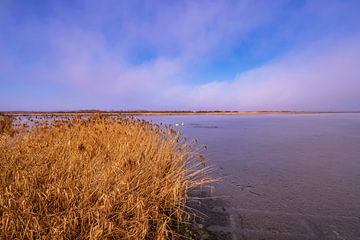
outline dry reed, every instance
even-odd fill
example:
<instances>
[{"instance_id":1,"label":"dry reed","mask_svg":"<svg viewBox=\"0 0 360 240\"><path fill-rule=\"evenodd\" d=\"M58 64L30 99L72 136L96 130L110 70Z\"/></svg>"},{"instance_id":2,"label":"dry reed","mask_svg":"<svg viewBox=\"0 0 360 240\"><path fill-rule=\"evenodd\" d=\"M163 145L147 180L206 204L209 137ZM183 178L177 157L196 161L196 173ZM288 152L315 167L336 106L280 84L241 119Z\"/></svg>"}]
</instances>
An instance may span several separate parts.
<instances>
[{"instance_id":1,"label":"dry reed","mask_svg":"<svg viewBox=\"0 0 360 240\"><path fill-rule=\"evenodd\" d=\"M176 230L176 225L184 221L184 208L188 190L208 182L204 169L197 159L200 155L193 145L181 139L180 134L170 128L130 118L122 119L98 117L87 119L73 119L34 124L30 130L23 130L13 136L0 133L0 239L175 239L181 237Z\"/></svg>"},{"instance_id":2,"label":"dry reed","mask_svg":"<svg viewBox=\"0 0 360 240\"><path fill-rule=\"evenodd\" d=\"M0 134L8 134L13 135L15 132L13 126L13 117L5 115L4 115L0 113Z\"/></svg>"}]
</instances>

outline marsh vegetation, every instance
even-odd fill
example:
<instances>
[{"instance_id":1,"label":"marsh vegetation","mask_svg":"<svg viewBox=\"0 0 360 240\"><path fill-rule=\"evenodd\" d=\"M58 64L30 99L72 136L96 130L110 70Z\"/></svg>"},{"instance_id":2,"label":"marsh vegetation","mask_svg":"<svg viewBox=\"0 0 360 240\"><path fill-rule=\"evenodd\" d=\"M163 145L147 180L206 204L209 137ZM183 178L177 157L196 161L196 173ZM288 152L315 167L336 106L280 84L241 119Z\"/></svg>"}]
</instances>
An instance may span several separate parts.
<instances>
[{"instance_id":1,"label":"marsh vegetation","mask_svg":"<svg viewBox=\"0 0 360 240\"><path fill-rule=\"evenodd\" d=\"M14 118L10 116L4 115L0 113L0 134L4 134L13 135L15 133L15 129L13 127L13 122Z\"/></svg>"},{"instance_id":2,"label":"marsh vegetation","mask_svg":"<svg viewBox=\"0 0 360 240\"><path fill-rule=\"evenodd\" d=\"M33 123L31 127L18 127L16 134L9 130L9 119L2 117L0 140L0 239L113 239L161 239L178 238L183 234L179 231L191 212L186 209L187 193L191 189L209 182L199 149L194 144L184 140L179 133L167 126L154 124L132 118L94 116L86 119L76 118L47 121L43 120Z\"/></svg>"}]
</instances>

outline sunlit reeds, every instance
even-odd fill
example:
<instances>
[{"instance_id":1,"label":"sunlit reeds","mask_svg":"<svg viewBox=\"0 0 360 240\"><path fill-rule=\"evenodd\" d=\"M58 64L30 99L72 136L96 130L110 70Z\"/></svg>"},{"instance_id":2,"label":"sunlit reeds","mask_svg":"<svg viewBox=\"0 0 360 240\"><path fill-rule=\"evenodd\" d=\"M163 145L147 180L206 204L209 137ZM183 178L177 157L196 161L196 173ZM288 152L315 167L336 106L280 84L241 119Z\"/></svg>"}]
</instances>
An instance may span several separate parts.
<instances>
[{"instance_id":1,"label":"sunlit reeds","mask_svg":"<svg viewBox=\"0 0 360 240\"><path fill-rule=\"evenodd\" d=\"M13 135L15 132L13 126L13 120L14 118L10 116L0 114L0 134L8 134Z\"/></svg>"},{"instance_id":2,"label":"sunlit reeds","mask_svg":"<svg viewBox=\"0 0 360 240\"><path fill-rule=\"evenodd\" d=\"M0 239L113 239L159 239L178 238L179 234L176 230L176 225L184 221L184 208L188 190L193 187L207 183L206 171L199 160L199 152L192 144L182 140L180 135L169 127L152 124L141 120L126 118L93 117L85 120L80 118L58 121L45 122L33 124L30 130L23 130L14 135L4 133L0 135Z\"/></svg>"}]
</instances>

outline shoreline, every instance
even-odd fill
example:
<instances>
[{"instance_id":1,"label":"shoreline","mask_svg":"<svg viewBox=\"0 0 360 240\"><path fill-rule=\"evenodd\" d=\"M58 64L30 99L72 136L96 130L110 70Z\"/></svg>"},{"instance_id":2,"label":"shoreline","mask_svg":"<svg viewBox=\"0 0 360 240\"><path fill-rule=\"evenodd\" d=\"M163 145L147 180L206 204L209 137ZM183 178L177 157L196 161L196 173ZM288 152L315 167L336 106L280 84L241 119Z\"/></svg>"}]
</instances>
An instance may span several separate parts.
<instances>
[{"instance_id":1,"label":"shoreline","mask_svg":"<svg viewBox=\"0 0 360 240\"><path fill-rule=\"evenodd\" d=\"M339 112L335 111L314 112L308 111L65 111L43 112L38 112L16 111L4 111L0 113L1 114L12 116L68 116L78 116L95 115L99 114L104 115L113 115L136 116L176 116L199 115L268 115L273 114L279 115L292 114L296 115L303 114L349 114L360 113L360 111Z\"/></svg>"}]
</instances>

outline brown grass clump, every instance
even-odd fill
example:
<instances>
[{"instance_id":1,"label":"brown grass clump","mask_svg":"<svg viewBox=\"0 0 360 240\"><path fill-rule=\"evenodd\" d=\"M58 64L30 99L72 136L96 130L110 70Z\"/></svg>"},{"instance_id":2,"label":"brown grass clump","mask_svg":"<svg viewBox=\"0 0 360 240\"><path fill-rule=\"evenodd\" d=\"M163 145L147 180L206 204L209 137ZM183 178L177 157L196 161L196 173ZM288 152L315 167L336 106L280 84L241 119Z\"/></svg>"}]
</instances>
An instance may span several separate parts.
<instances>
[{"instance_id":1,"label":"brown grass clump","mask_svg":"<svg viewBox=\"0 0 360 240\"><path fill-rule=\"evenodd\" d=\"M4 115L0 113L0 134L6 134L13 135L15 132L13 126L13 117Z\"/></svg>"},{"instance_id":2,"label":"brown grass clump","mask_svg":"<svg viewBox=\"0 0 360 240\"><path fill-rule=\"evenodd\" d=\"M180 140L178 134L169 128L134 119L99 118L85 120L75 119L64 121L56 121L51 124L36 124L28 131L23 131L12 137L6 134L0 135L0 239L151 239L179 238L173 226L182 221L184 216L184 207L187 192L190 188L207 183L204 170L199 162L193 159L199 155L192 145Z\"/></svg>"}]
</instances>

